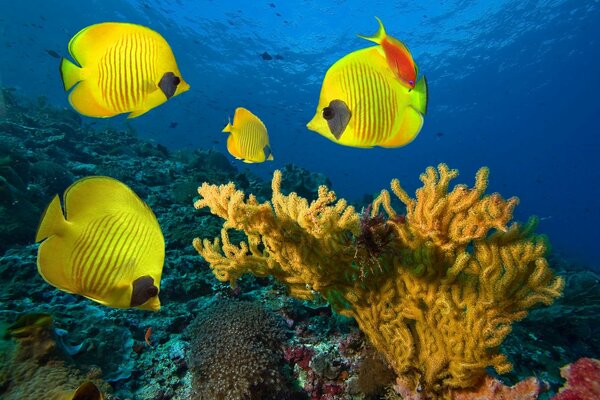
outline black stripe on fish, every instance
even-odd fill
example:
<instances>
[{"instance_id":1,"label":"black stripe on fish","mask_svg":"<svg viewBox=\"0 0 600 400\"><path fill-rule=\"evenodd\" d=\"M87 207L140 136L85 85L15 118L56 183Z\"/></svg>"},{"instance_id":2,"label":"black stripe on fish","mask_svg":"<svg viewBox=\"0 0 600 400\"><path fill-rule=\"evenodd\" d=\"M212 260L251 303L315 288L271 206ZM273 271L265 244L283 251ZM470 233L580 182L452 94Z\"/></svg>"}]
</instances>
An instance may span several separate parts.
<instances>
[{"instance_id":1,"label":"black stripe on fish","mask_svg":"<svg viewBox=\"0 0 600 400\"><path fill-rule=\"evenodd\" d=\"M271 149L269 145L265 145L263 149L265 156L265 160L268 160L270 155L272 154L272 153Z\"/></svg>"},{"instance_id":2,"label":"black stripe on fish","mask_svg":"<svg viewBox=\"0 0 600 400\"><path fill-rule=\"evenodd\" d=\"M158 85L167 98L168 100L174 95L178 85L181 81L180 77L175 76L173 72L168 72L163 75Z\"/></svg>"},{"instance_id":3,"label":"black stripe on fish","mask_svg":"<svg viewBox=\"0 0 600 400\"><path fill-rule=\"evenodd\" d=\"M131 298L130 307L134 307L142 305L152 298L158 295L158 287L154 285L154 281L152 277L148 276L142 276L135 280L132 285L133 285L132 297Z\"/></svg>"},{"instance_id":4,"label":"black stripe on fish","mask_svg":"<svg viewBox=\"0 0 600 400\"><path fill-rule=\"evenodd\" d=\"M322 112L323 118L327 121L330 131L338 141L346 128L351 118L351 112L344 101L335 99L331 101L328 107L325 107Z\"/></svg>"}]
</instances>

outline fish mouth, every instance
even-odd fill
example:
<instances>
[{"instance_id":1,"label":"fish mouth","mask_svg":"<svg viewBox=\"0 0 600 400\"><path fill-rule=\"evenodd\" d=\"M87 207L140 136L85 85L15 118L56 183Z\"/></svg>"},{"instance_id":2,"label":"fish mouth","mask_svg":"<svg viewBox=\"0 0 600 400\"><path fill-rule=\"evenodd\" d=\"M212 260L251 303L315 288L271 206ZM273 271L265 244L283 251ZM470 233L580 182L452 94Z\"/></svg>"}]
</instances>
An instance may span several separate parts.
<instances>
[{"instance_id":1,"label":"fish mouth","mask_svg":"<svg viewBox=\"0 0 600 400\"><path fill-rule=\"evenodd\" d=\"M179 83L177 92L180 93L182 93L187 91L190 89L190 85L186 82L187 81L181 80L180 85Z\"/></svg>"},{"instance_id":2,"label":"fish mouth","mask_svg":"<svg viewBox=\"0 0 600 400\"><path fill-rule=\"evenodd\" d=\"M306 125L307 129L311 130L312 131L316 131L315 126L315 118L312 118Z\"/></svg>"}]
</instances>

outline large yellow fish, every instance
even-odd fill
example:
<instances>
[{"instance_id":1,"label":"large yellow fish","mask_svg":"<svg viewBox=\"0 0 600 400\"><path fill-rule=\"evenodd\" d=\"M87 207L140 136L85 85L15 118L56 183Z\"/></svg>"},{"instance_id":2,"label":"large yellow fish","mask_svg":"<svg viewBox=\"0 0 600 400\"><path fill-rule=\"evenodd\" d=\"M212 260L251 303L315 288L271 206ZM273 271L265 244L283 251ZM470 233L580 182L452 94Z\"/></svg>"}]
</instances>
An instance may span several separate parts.
<instances>
[{"instance_id":1,"label":"large yellow fish","mask_svg":"<svg viewBox=\"0 0 600 400\"><path fill-rule=\"evenodd\" d=\"M172 51L165 39L158 33L144 26L127 23L106 22L89 26L77 33L69 42L69 52L79 66L64 58L61 61L60 69L65 91L75 87L69 95L69 101L75 110L84 115L92 117L109 117L123 113L130 113L127 118L133 118L141 115L171 98L188 90L190 86L182 78Z\"/></svg>"},{"instance_id":2,"label":"large yellow fish","mask_svg":"<svg viewBox=\"0 0 600 400\"><path fill-rule=\"evenodd\" d=\"M389 147L399 147L410 143L418 134L423 124L423 117L427 108L427 84L424 76L420 79L412 90L404 85L389 66L385 56L381 52L378 45L353 52L340 59L329 68L323 80L319 101L315 115L307 125L308 128L337 143L347 146L369 148L374 146Z\"/></svg>"},{"instance_id":3,"label":"large yellow fish","mask_svg":"<svg viewBox=\"0 0 600 400\"><path fill-rule=\"evenodd\" d=\"M227 140L227 148L230 154L236 158L241 159L247 163L258 163L274 159L271 151L267 129L261 120L255 115L245 108L238 107L235 112L233 122L226 125L222 132L229 132L230 134Z\"/></svg>"},{"instance_id":4,"label":"large yellow fish","mask_svg":"<svg viewBox=\"0 0 600 400\"><path fill-rule=\"evenodd\" d=\"M49 204L42 218L36 236L36 242L43 241L39 247L37 261L39 273L48 283L68 293L79 294L105 305L118 308L134 307L147 310L160 310L160 302L158 296L165 252L164 239L159 225L153 212L128 186L110 177L94 176L81 179L70 186L64 193L64 215L58 195Z\"/></svg>"}]
</instances>

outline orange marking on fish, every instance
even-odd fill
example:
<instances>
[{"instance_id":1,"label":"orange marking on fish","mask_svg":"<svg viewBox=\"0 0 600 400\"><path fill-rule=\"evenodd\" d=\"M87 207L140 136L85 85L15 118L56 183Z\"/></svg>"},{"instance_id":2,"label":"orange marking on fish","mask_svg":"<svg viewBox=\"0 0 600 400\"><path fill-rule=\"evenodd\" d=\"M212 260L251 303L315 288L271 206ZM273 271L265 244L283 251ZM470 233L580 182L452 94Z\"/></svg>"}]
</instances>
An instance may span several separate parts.
<instances>
[{"instance_id":1,"label":"orange marking on fish","mask_svg":"<svg viewBox=\"0 0 600 400\"><path fill-rule=\"evenodd\" d=\"M145 342L149 347L153 347L152 346L149 339L152 333L152 328L150 327L146 330L145 337Z\"/></svg>"}]
</instances>

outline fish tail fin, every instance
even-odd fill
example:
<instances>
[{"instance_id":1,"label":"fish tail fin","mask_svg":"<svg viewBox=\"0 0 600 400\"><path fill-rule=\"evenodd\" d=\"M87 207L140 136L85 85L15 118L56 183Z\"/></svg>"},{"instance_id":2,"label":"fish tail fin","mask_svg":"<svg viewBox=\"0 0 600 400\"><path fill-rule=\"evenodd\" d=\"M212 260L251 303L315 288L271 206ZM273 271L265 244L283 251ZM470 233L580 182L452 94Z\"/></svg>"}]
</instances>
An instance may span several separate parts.
<instances>
[{"instance_id":1,"label":"fish tail fin","mask_svg":"<svg viewBox=\"0 0 600 400\"><path fill-rule=\"evenodd\" d=\"M387 35L385 29L381 20L376 16L375 17L379 24L378 30L375 34L371 36L367 36L358 34L359 37L376 43L380 44Z\"/></svg>"},{"instance_id":2,"label":"fish tail fin","mask_svg":"<svg viewBox=\"0 0 600 400\"><path fill-rule=\"evenodd\" d=\"M419 112L424 115L427 113L428 93L428 87L426 77L422 76L417 82L414 88L411 92L412 102L411 106Z\"/></svg>"},{"instance_id":3,"label":"fish tail fin","mask_svg":"<svg viewBox=\"0 0 600 400\"><path fill-rule=\"evenodd\" d=\"M60 69L61 77L63 82L64 90L67 91L73 87L74 85L82 80L81 71L82 73L82 68L79 67L72 62L64 58L61 59Z\"/></svg>"},{"instance_id":4,"label":"fish tail fin","mask_svg":"<svg viewBox=\"0 0 600 400\"><path fill-rule=\"evenodd\" d=\"M232 132L232 129L233 127L230 122L223 128L222 132Z\"/></svg>"},{"instance_id":5,"label":"fish tail fin","mask_svg":"<svg viewBox=\"0 0 600 400\"><path fill-rule=\"evenodd\" d=\"M66 222L61 206L59 196L57 194L47 207L43 215L35 237L35 242L39 242L53 235L61 232Z\"/></svg>"}]
</instances>

